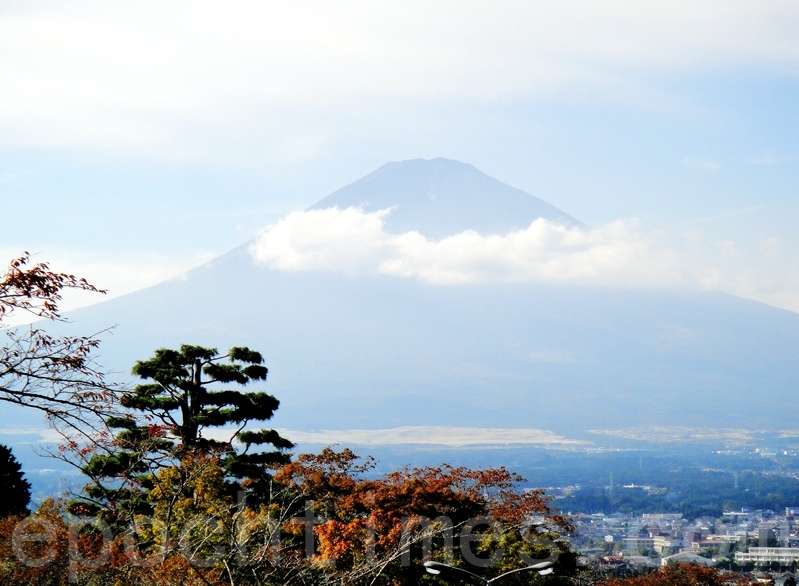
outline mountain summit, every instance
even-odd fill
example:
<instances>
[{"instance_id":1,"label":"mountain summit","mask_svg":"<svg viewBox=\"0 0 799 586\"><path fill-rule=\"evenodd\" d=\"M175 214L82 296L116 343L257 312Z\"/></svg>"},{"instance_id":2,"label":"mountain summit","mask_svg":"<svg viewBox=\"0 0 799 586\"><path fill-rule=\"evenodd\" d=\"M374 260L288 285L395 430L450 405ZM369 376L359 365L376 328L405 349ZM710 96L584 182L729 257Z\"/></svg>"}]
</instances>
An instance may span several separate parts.
<instances>
[{"instance_id":1,"label":"mountain summit","mask_svg":"<svg viewBox=\"0 0 799 586\"><path fill-rule=\"evenodd\" d=\"M503 183L487 175L471 165L443 158L417 159L388 163L357 181L338 190L308 209L359 207L368 213L394 207L385 220L386 230L393 233L416 231L431 239L438 239L471 229L483 234L505 234L515 229L526 229L535 219L542 218L571 227L586 226L565 212L530 194Z\"/></svg>"}]
</instances>

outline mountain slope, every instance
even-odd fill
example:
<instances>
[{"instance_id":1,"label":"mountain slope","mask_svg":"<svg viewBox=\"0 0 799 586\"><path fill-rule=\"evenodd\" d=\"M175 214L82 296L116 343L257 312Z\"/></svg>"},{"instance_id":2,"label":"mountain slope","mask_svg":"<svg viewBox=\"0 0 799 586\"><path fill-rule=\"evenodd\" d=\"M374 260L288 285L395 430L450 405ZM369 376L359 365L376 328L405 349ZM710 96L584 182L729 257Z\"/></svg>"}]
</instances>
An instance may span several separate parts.
<instances>
[{"instance_id":1,"label":"mountain slope","mask_svg":"<svg viewBox=\"0 0 799 586\"><path fill-rule=\"evenodd\" d=\"M349 276L324 272L283 272L254 265L245 245L172 281L72 313L70 330L84 333L119 324L102 346L102 361L122 373L157 348L189 343L220 347L245 344L262 351L271 370L267 389L283 402L274 425L302 430L431 425L544 428L573 437L590 437L589 429L657 425L776 429L793 427L799 415L799 315L721 293L626 290L524 283L440 286L389 276ZM540 215L578 225L576 220L532 196L506 186L461 163L438 159L393 163L320 201L315 207L362 205L368 210L399 206L388 219L392 232L416 229L435 237L473 227L483 232L524 226Z\"/></svg>"},{"instance_id":2,"label":"mountain slope","mask_svg":"<svg viewBox=\"0 0 799 586\"><path fill-rule=\"evenodd\" d=\"M332 193L309 209L321 209L336 206L341 208L360 207L369 212L396 207L385 220L386 230L395 234L415 230L432 239L437 239L472 229L482 234L505 234L514 229L524 229L534 220L540 217L572 227L585 225L566 213L538 198L518 189L509 186L481 172L473 166L452 160L439 158L431 160L419 159L388 163L361 179Z\"/></svg>"},{"instance_id":3,"label":"mountain slope","mask_svg":"<svg viewBox=\"0 0 799 586\"><path fill-rule=\"evenodd\" d=\"M799 315L723 294L616 291L525 284L441 287L387 277L352 278L322 273L283 273L256 268L241 249L174 281L73 313L74 324L92 330L118 322L119 327L103 346L104 360L123 371L158 347L190 342L221 347L244 343L263 351L271 371L268 389L283 401L277 425L302 429L444 425L545 428L576 437L590 429L654 425L763 428L791 428L799 413L794 398L799 382Z\"/></svg>"}]
</instances>

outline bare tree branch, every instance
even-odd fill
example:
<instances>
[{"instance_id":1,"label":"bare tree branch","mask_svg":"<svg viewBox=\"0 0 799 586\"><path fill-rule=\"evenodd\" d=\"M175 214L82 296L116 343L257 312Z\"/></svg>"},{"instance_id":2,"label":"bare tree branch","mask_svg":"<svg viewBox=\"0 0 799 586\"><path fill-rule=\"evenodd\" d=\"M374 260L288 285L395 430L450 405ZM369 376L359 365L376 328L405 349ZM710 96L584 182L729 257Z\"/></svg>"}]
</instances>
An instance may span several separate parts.
<instances>
[{"instance_id":1,"label":"bare tree branch","mask_svg":"<svg viewBox=\"0 0 799 586\"><path fill-rule=\"evenodd\" d=\"M56 337L37 327L7 329L3 322L18 312L26 312L35 317L53 321L64 321L59 308L63 290L70 289L106 293L83 279L69 274L52 272L47 263L30 264L30 255L26 251L22 256L11 261L7 270L0 275L0 328L7 337L0 347L0 401L27 407L43 412L49 421L58 425L66 425L85 434L100 430L103 416L108 415L116 401L119 388L108 383L105 372L95 361L92 354L101 342L98 336L109 330L90 336L68 337Z\"/></svg>"}]
</instances>

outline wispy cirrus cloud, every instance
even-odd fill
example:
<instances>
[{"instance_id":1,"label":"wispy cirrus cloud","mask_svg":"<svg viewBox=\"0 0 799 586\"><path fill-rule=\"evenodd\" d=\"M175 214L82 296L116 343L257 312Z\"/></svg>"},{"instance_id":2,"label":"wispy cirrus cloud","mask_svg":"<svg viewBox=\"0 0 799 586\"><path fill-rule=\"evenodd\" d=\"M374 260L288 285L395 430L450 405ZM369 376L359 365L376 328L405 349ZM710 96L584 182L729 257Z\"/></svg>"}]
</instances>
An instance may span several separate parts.
<instances>
[{"instance_id":1,"label":"wispy cirrus cloud","mask_svg":"<svg viewBox=\"0 0 799 586\"><path fill-rule=\"evenodd\" d=\"M798 156L789 156L783 155L779 156L771 155L764 155L764 156L749 158L746 162L751 165L766 166L782 165L797 160Z\"/></svg>"},{"instance_id":2,"label":"wispy cirrus cloud","mask_svg":"<svg viewBox=\"0 0 799 586\"><path fill-rule=\"evenodd\" d=\"M574 358L573 354L569 352L554 350L544 350L538 349L531 352L527 357L530 362L543 363L557 363L572 362Z\"/></svg>"},{"instance_id":3,"label":"wispy cirrus cloud","mask_svg":"<svg viewBox=\"0 0 799 586\"><path fill-rule=\"evenodd\" d=\"M719 164L713 161L709 160L693 158L686 158L683 162L688 167L701 173L708 174L717 172L720 168Z\"/></svg>"}]
</instances>

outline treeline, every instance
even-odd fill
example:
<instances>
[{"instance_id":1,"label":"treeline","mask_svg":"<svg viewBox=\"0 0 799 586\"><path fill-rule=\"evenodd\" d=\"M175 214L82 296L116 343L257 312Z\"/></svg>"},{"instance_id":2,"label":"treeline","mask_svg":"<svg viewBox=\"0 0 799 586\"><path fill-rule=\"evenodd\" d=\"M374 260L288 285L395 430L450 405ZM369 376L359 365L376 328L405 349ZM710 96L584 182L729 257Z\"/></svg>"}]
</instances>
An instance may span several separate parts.
<instances>
[{"instance_id":1,"label":"treeline","mask_svg":"<svg viewBox=\"0 0 799 586\"><path fill-rule=\"evenodd\" d=\"M557 499L557 505L564 511L599 513L623 512L628 513L643 513L670 512L681 513L689 519L704 516L720 517L723 511L736 510L746 507L753 509L768 509L778 512L799 503L799 482L794 477L750 471L734 472L710 471L695 467L686 467L668 471L664 471L645 488L627 488L615 482L611 491L609 484L592 483L585 485L563 498Z\"/></svg>"}]
</instances>

